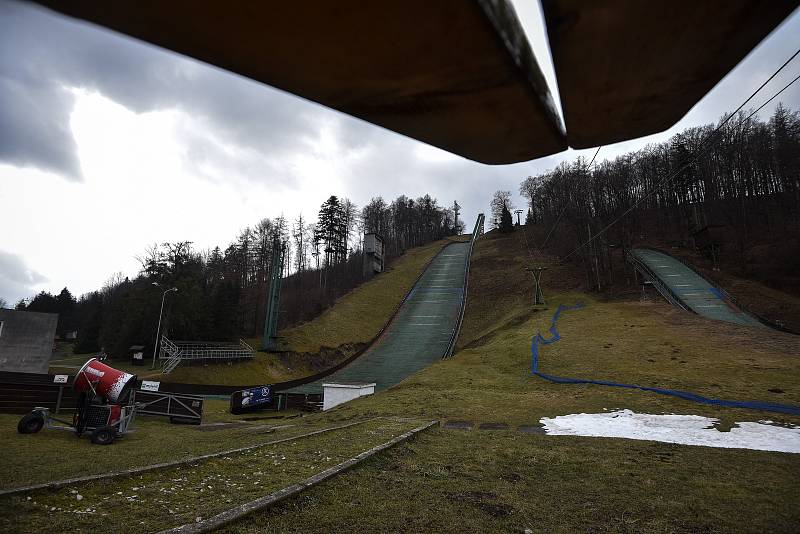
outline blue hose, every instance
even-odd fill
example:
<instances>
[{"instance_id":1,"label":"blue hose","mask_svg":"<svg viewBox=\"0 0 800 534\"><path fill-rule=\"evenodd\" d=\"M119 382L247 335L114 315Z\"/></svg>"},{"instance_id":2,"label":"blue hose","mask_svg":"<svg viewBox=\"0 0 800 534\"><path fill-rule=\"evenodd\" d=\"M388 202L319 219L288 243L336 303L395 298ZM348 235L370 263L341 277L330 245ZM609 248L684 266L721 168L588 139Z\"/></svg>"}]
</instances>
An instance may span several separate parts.
<instances>
[{"instance_id":1,"label":"blue hose","mask_svg":"<svg viewBox=\"0 0 800 534\"><path fill-rule=\"evenodd\" d=\"M800 415L800 407L775 403L755 401L741 401L717 399L706 397L690 392L620 383L610 381L563 377L545 374L539 371L539 345L548 345L560 340L560 335L557 329L557 322L562 311L578 310L584 307L584 303L578 303L572 306L559 305L552 318L549 330L551 337L547 340L539 332L533 337L531 347L532 358L531 369L532 374L549 381L561 384L590 384L639 390L672 396L700 403L727 407L751 409L795 415Z\"/></svg>"}]
</instances>

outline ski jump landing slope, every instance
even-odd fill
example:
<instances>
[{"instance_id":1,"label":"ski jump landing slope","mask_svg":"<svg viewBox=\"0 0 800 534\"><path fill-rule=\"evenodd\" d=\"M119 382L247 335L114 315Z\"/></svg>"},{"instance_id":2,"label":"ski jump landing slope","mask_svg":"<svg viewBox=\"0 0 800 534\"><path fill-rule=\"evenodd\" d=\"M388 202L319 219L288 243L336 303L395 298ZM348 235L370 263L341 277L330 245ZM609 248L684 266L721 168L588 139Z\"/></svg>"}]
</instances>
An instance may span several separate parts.
<instances>
[{"instance_id":1,"label":"ski jump landing slope","mask_svg":"<svg viewBox=\"0 0 800 534\"><path fill-rule=\"evenodd\" d=\"M410 375L441 359L445 354L454 331L457 327L464 290L464 278L470 246L469 242L448 244L431 262L383 333L364 354L348 365L321 380L287 390L288 393L313 394L322 393L322 383L376 382L376 391L384 390L398 383Z\"/></svg>"},{"instance_id":2,"label":"ski jump landing slope","mask_svg":"<svg viewBox=\"0 0 800 534\"><path fill-rule=\"evenodd\" d=\"M630 259L641 273L652 282L654 286L667 300L676 305L708 318L749 326L764 326L759 320L745 312L733 303L724 291L714 285L684 264L671 256L651 249L637 248L631 250Z\"/></svg>"}]
</instances>

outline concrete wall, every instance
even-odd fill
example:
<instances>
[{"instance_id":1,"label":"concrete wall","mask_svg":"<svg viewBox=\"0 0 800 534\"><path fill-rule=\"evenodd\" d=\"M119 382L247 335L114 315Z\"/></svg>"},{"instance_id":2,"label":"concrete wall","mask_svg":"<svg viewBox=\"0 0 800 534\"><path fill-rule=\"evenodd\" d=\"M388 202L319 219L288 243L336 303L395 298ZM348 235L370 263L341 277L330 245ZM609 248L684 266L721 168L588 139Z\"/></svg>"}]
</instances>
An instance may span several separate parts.
<instances>
[{"instance_id":1,"label":"concrete wall","mask_svg":"<svg viewBox=\"0 0 800 534\"><path fill-rule=\"evenodd\" d=\"M0 333L0 371L39 373L47 373L52 353L53 345L58 318L58 314L43 313L0 309L0 320L3 324Z\"/></svg>"},{"instance_id":2,"label":"concrete wall","mask_svg":"<svg viewBox=\"0 0 800 534\"><path fill-rule=\"evenodd\" d=\"M336 406L353 400L362 396L374 394L375 383L344 383L340 384L332 383L323 383L323 411L330 409Z\"/></svg>"}]
</instances>

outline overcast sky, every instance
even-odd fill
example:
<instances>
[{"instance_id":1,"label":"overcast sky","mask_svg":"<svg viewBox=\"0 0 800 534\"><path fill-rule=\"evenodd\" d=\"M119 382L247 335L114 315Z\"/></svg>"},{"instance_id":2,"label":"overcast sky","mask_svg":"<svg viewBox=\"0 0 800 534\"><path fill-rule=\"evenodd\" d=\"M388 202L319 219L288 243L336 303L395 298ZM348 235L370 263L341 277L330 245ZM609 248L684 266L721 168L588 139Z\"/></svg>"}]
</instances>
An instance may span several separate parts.
<instances>
[{"instance_id":1,"label":"overcast sky","mask_svg":"<svg viewBox=\"0 0 800 534\"><path fill-rule=\"evenodd\" d=\"M227 245L241 229L266 217L315 216L320 204L331 194L348 197L361 207L375 195L390 200L401 194L415 197L429 193L446 206L458 199L468 229L498 188L512 191L520 208L525 206L517 194L520 180L582 154L590 158L595 150L571 151L526 163L503 166L477 164L247 79L15 0L0 0L0 297L12 303L42 290L57 292L66 285L76 295L98 288L115 272L135 276L139 266L135 258L151 243L189 239L200 249ZM792 15L672 129L664 133L603 148L598 159L609 158L666 138L685 127L712 122L739 103L800 46L800 14ZM556 99L554 78L537 1L513 2ZM762 93L769 96L800 72L799 58ZM800 86L794 86L779 99L794 109L800 108ZM761 114L766 117L775 106L771 104Z\"/></svg>"}]
</instances>

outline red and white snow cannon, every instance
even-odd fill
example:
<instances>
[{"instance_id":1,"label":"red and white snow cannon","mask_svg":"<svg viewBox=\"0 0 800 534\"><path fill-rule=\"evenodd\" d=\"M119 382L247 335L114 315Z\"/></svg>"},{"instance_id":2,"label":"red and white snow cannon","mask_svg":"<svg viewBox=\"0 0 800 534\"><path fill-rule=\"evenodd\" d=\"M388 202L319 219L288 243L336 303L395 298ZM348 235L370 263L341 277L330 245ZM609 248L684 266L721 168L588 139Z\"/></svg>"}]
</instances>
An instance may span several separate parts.
<instances>
[{"instance_id":1,"label":"red and white snow cannon","mask_svg":"<svg viewBox=\"0 0 800 534\"><path fill-rule=\"evenodd\" d=\"M85 432L91 432L91 442L99 444L111 444L117 438L128 432L135 416L135 404L133 391L136 383L136 376L110 367L96 358L92 358L83 365L75 376L73 387L78 396L75 412L71 423L53 417L48 408L37 407L21 419L18 425L18 431L25 434L38 432L44 427L74 431L79 437ZM55 425L54 420L68 426Z\"/></svg>"}]
</instances>

